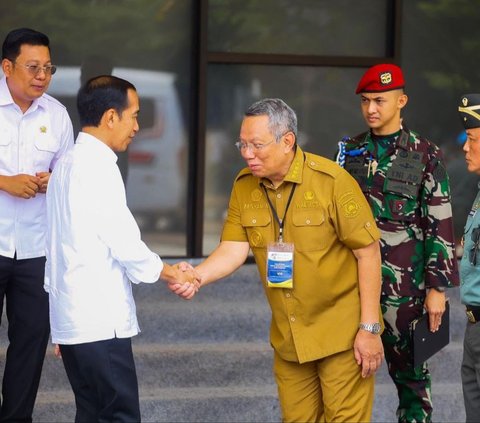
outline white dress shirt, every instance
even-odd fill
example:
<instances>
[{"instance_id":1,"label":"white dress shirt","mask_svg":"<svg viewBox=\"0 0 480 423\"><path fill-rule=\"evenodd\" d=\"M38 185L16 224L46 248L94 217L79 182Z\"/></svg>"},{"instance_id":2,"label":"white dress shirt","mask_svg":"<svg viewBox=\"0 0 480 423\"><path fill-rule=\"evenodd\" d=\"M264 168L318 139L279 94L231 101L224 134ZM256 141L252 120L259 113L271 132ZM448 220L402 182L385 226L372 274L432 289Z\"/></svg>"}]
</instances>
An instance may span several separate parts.
<instances>
[{"instance_id":1,"label":"white dress shirt","mask_svg":"<svg viewBox=\"0 0 480 423\"><path fill-rule=\"evenodd\" d=\"M141 239L140 231L126 203L125 191L120 172L116 164L117 156L109 147L93 136L80 132L73 148L60 159L51 176L47 192L47 259L45 279L45 290L49 293L52 342L60 344L76 344L115 338L124 338L136 335L139 331L130 280L135 283L145 282L152 283L157 281L163 268L163 264L159 256L151 251Z\"/></svg>"},{"instance_id":2,"label":"white dress shirt","mask_svg":"<svg viewBox=\"0 0 480 423\"><path fill-rule=\"evenodd\" d=\"M7 85L5 76L0 81L0 176L10 176L21 174L34 175L38 172L47 172L54 167L60 156L73 145L73 131L72 124L65 107L55 99L46 94L35 100L25 114L13 100ZM38 193L34 198L26 199L13 196L4 191L0 191L0 255L6 257L13 258L16 251L17 259L24 259L45 256L45 233L46 227L45 204L45 194Z\"/></svg>"}]
</instances>

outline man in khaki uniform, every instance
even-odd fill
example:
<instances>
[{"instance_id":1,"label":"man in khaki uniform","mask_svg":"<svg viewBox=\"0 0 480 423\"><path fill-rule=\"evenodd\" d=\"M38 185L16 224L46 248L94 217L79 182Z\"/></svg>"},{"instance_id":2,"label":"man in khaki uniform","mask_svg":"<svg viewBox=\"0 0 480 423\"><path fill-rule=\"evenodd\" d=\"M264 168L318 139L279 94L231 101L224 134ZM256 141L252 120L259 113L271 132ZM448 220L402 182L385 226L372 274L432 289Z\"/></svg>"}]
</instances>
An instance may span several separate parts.
<instances>
[{"instance_id":1,"label":"man in khaki uniform","mask_svg":"<svg viewBox=\"0 0 480 423\"><path fill-rule=\"evenodd\" d=\"M354 179L345 171L330 160L303 151L296 143L297 119L293 110L280 99L264 99L252 105L245 114L237 146L248 166L240 172L235 181L220 244L210 256L196 268L204 285L226 276L242 265L252 249L272 312L271 343L275 351L274 368L284 421L370 421L373 402L374 374L381 364L383 350L380 338L380 254L378 242L380 235L367 202Z\"/></svg>"}]
</instances>

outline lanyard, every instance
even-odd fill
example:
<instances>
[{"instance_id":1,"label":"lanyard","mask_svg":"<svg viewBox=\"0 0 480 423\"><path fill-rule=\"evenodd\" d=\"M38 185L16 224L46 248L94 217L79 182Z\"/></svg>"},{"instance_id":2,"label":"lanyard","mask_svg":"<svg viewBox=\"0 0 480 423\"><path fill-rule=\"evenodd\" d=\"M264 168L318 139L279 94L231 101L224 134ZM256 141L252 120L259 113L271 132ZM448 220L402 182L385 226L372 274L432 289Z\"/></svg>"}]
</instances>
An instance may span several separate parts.
<instances>
[{"instance_id":1,"label":"lanyard","mask_svg":"<svg viewBox=\"0 0 480 423\"><path fill-rule=\"evenodd\" d=\"M284 215L282 219L279 218L276 210L268 195L266 187L262 183L262 186L265 192L267 199L268 202L272 210L274 216L279 225L279 236L278 240L281 244L283 241L283 231L284 221L289 207L295 190L298 184L294 183L289 196L286 207Z\"/></svg>"}]
</instances>

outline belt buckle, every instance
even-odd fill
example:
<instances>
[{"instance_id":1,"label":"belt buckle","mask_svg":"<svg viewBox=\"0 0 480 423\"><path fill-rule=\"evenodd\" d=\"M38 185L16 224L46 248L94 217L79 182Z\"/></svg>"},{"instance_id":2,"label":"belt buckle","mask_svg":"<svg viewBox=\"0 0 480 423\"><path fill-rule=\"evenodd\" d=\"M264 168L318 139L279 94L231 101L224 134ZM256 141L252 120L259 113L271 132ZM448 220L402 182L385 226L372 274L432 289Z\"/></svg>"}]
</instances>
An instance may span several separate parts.
<instances>
[{"instance_id":1,"label":"belt buckle","mask_svg":"<svg viewBox=\"0 0 480 423\"><path fill-rule=\"evenodd\" d=\"M468 316L468 321L471 323L476 323L476 320L474 315L472 311L470 310L466 310L467 318Z\"/></svg>"}]
</instances>

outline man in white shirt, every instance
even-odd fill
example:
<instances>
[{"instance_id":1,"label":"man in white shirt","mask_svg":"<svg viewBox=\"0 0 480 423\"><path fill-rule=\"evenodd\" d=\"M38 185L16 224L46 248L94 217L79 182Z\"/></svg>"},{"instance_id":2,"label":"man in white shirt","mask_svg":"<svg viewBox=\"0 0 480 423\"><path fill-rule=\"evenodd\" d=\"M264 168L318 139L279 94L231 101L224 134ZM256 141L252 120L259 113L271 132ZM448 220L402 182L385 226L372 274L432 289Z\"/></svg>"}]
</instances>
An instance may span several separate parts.
<instances>
[{"instance_id":1,"label":"man in white shirt","mask_svg":"<svg viewBox=\"0 0 480 423\"><path fill-rule=\"evenodd\" d=\"M73 134L72 123L64 106L45 93L56 69L51 62L48 36L31 29L21 28L11 31L6 37L2 46L2 68L4 76L0 81L0 318L3 310L3 301L5 296L9 343L3 376L2 397L0 404L0 421L31 421L49 335L48 296L43 289L45 258L45 235L46 227L45 194L51 171L60 157L73 145Z\"/></svg>"},{"instance_id":2,"label":"man in white shirt","mask_svg":"<svg viewBox=\"0 0 480 423\"><path fill-rule=\"evenodd\" d=\"M140 422L138 387L130 338L139 332L134 300L130 281L152 283L161 278L167 281L170 289L188 300L195 294L198 284L191 269L185 273L175 267L162 262L158 255L149 250L141 238L139 229L126 203L125 191L115 152L125 151L138 130L139 99L134 86L127 81L113 76L102 76L91 79L78 92L77 103L82 129L73 148L59 161L51 177L47 197L47 258L45 287L50 299L50 321L53 342L59 345L64 365L76 399L76 421Z\"/></svg>"}]
</instances>

